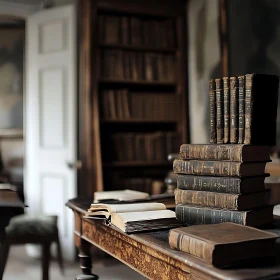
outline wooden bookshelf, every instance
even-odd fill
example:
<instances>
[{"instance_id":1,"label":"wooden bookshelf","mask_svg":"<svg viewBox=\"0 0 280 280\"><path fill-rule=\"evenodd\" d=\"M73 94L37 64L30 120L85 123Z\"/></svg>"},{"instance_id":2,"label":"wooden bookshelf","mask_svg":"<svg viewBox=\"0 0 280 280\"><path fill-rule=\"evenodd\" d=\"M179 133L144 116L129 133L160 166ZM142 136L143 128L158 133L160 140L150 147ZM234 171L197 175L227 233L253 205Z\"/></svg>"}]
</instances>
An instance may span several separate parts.
<instances>
[{"instance_id":1,"label":"wooden bookshelf","mask_svg":"<svg viewBox=\"0 0 280 280\"><path fill-rule=\"evenodd\" d=\"M141 182L146 186L141 190L148 191L154 180L163 181L168 170L172 168L172 164L167 160L167 153L178 153L180 143L187 143L189 139L188 128L187 69L186 41L187 37L186 28L186 1L161 1L151 0L148 5L140 0L129 1L119 0L114 1L106 0L79 0L79 33L80 37L79 60L80 66L79 81L79 158L84 166L78 171L79 196L92 196L94 191L111 190L119 188L124 181L126 186L131 182L131 188L140 190Z\"/></svg>"}]
</instances>

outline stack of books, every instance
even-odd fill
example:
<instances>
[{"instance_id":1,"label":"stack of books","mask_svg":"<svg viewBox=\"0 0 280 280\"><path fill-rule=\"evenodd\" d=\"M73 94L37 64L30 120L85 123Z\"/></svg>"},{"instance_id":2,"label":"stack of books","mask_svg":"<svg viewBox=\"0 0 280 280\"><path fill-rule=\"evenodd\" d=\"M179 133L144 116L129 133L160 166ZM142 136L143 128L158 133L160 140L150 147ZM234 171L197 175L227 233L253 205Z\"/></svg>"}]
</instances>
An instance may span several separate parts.
<instances>
[{"instance_id":1,"label":"stack of books","mask_svg":"<svg viewBox=\"0 0 280 280\"><path fill-rule=\"evenodd\" d=\"M209 81L210 107L210 125L211 129L210 144L200 145L183 144L180 149L180 159L174 161L174 172L178 174L177 187L175 191L176 215L181 222L192 224L211 224L229 222L258 227L273 221L273 207L266 205L266 193L264 185L265 173L265 165L270 159L270 151L276 140L276 125L279 77L270 75L248 74L244 76L218 79Z\"/></svg>"}]
</instances>

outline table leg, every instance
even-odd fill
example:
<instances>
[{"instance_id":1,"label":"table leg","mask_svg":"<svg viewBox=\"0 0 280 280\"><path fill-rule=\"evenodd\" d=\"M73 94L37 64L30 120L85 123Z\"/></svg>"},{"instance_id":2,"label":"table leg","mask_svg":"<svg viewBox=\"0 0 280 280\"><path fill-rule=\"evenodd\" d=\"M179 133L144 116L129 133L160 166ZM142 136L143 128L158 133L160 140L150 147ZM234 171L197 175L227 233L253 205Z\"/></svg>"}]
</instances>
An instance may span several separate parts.
<instances>
[{"instance_id":1,"label":"table leg","mask_svg":"<svg viewBox=\"0 0 280 280\"><path fill-rule=\"evenodd\" d=\"M9 245L6 240L6 236L5 231L1 231L3 232L0 232L0 280L2 280L6 264L7 258L8 258L9 250Z\"/></svg>"},{"instance_id":2,"label":"table leg","mask_svg":"<svg viewBox=\"0 0 280 280\"><path fill-rule=\"evenodd\" d=\"M77 277L76 280L97 280L98 278L98 276L94 274L93 275L91 271L92 265L90 251L90 247L91 247L90 243L86 242L85 240L81 239L78 247L79 251L80 267L82 271L82 274Z\"/></svg>"}]
</instances>

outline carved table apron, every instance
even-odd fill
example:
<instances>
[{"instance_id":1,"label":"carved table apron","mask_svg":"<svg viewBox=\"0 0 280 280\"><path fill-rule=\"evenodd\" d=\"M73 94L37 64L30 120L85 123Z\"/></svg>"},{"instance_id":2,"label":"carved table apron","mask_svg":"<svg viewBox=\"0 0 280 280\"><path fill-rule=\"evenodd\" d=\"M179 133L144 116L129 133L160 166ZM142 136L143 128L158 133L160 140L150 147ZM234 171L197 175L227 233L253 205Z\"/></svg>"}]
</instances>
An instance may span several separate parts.
<instances>
[{"instance_id":1,"label":"carved table apron","mask_svg":"<svg viewBox=\"0 0 280 280\"><path fill-rule=\"evenodd\" d=\"M250 280L263 279L280 279L280 259L275 265L265 266L258 268L218 269L198 259L184 253L170 249L168 242L168 231L161 231L146 233L128 235L111 226L104 225L101 220L92 220L83 218L87 208L75 203L74 199L66 204L74 211L75 217L75 243L79 250L79 255L83 274L78 277L79 280L86 279L91 280L99 278L91 272L91 260L89 252L90 243L106 252L146 277L150 279L174 280L191 279L225 279L229 280L244 279Z\"/></svg>"}]
</instances>

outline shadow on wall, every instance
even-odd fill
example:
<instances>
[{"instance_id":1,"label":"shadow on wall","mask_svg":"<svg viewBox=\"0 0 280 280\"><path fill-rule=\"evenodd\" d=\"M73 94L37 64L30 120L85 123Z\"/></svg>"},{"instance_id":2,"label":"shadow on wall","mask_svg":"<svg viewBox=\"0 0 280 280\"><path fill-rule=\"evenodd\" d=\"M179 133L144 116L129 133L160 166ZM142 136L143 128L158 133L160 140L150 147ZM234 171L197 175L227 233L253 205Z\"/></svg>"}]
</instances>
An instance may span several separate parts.
<instances>
[{"instance_id":1,"label":"shadow on wall","mask_svg":"<svg viewBox=\"0 0 280 280\"><path fill-rule=\"evenodd\" d=\"M229 55L230 75L239 75L247 73L259 73L280 75L280 55L279 51L280 47L280 2L273 0L248 0L246 1L240 0L228 1L229 5L228 13L229 31ZM280 102L278 102L277 135L277 144L280 145Z\"/></svg>"}]
</instances>

